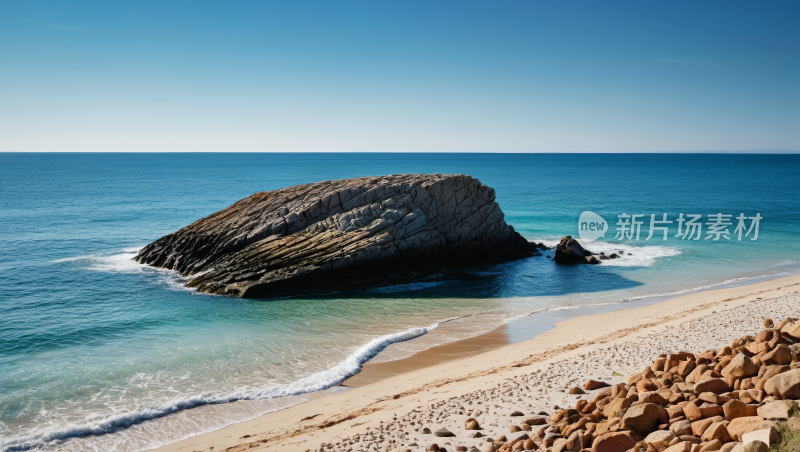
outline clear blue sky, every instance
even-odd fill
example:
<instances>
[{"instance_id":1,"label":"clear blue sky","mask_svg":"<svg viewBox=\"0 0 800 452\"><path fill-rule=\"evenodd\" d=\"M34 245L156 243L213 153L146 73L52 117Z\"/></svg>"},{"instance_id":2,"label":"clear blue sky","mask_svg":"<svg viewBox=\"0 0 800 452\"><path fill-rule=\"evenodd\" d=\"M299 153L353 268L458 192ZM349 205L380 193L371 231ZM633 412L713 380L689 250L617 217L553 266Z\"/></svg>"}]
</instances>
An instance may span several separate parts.
<instances>
[{"instance_id":1,"label":"clear blue sky","mask_svg":"<svg viewBox=\"0 0 800 452\"><path fill-rule=\"evenodd\" d=\"M800 2L794 1L484 1L165 1L145 2L0 0L0 151L385 151L602 152L800 149Z\"/></svg>"}]
</instances>

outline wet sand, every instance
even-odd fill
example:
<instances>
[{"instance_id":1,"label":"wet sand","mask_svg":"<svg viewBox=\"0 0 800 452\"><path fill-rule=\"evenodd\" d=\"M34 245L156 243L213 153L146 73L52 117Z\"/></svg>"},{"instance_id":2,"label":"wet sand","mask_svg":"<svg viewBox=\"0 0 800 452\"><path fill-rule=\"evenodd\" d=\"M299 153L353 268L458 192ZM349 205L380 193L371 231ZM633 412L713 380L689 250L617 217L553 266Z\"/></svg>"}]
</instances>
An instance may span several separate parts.
<instances>
[{"instance_id":1,"label":"wet sand","mask_svg":"<svg viewBox=\"0 0 800 452\"><path fill-rule=\"evenodd\" d=\"M511 343L508 333L508 325L504 325L488 333L466 339L443 344L419 352L409 357L397 360L372 364L368 363L364 365L360 373L346 380L342 385L354 387L358 387L373 383L393 376L439 364L476 355L505 346Z\"/></svg>"}]
</instances>

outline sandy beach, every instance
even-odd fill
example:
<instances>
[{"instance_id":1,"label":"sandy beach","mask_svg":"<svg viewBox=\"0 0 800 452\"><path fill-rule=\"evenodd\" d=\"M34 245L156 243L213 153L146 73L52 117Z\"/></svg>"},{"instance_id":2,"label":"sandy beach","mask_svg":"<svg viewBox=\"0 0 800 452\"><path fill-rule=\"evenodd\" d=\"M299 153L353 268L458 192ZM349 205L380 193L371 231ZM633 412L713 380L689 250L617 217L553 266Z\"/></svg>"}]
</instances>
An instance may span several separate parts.
<instances>
[{"instance_id":1,"label":"sandy beach","mask_svg":"<svg viewBox=\"0 0 800 452\"><path fill-rule=\"evenodd\" d=\"M185 451L235 451L253 450L276 451L333 450L339 451L380 450L426 450L432 442L453 451L459 446L483 450L487 439L509 434L512 412L519 411L528 416L572 405L582 396L567 394L570 387L581 386L588 378L617 384L661 354L724 347L734 338L759 331L766 316L777 319L797 315L800 310L800 274L743 286L699 292L649 305L574 318L555 324L555 328L523 342L508 345L503 328L482 336L439 346L405 359L365 366L361 373L344 383L354 388L338 394L322 396L296 406L155 449L160 452ZM464 429L467 418L476 418L482 427L481 438L473 438L474 432ZM432 431L445 427L456 435L446 439L423 433L426 428Z\"/></svg>"}]
</instances>

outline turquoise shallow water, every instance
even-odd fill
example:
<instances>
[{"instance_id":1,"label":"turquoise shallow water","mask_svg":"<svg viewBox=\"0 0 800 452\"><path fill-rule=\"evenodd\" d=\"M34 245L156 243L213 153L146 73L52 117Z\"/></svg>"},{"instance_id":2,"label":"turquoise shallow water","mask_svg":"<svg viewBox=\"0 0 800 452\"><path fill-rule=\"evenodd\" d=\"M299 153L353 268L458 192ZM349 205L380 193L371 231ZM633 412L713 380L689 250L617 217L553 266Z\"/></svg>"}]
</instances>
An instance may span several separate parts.
<instances>
[{"instance_id":1,"label":"turquoise shallow water","mask_svg":"<svg viewBox=\"0 0 800 452\"><path fill-rule=\"evenodd\" d=\"M643 299L656 294L673 294L742 278L799 271L800 247L795 235L800 231L800 155L731 155L367 154L0 154L0 375L0 450L142 450L301 401L304 393L333 386L391 343L424 335L441 320L470 315L459 335L478 334L528 312ZM626 251L625 258L594 266L556 266L545 256L439 275L418 283L307 299L247 300L198 295L181 287L181 279L172 273L139 266L129 260L141 246L253 193L321 180L407 172L468 174L493 187L508 222L529 239L553 244L562 234L578 235L577 218L584 209L594 211L613 224L607 240L586 245L594 251ZM762 215L758 240L685 241L674 237L675 223L667 241L614 241L613 230L618 213L646 213L643 240L651 213L667 213L673 221L681 212L703 214ZM378 359L388 359L413 352L413 341L388 347Z\"/></svg>"}]
</instances>

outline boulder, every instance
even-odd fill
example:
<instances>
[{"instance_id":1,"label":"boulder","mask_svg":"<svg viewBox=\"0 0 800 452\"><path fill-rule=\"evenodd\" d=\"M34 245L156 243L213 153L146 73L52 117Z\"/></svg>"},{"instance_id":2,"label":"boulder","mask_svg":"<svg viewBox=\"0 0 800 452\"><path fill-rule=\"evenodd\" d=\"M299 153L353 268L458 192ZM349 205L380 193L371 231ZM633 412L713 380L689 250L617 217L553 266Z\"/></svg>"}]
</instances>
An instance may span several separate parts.
<instances>
[{"instance_id":1,"label":"boulder","mask_svg":"<svg viewBox=\"0 0 800 452\"><path fill-rule=\"evenodd\" d=\"M797 402L793 400L781 400L777 401L771 402L757 408L757 415L765 419L772 420L785 420L797 414L798 408Z\"/></svg>"},{"instance_id":2,"label":"boulder","mask_svg":"<svg viewBox=\"0 0 800 452\"><path fill-rule=\"evenodd\" d=\"M704 392L712 392L718 394L729 392L731 389L727 381L719 378L715 378L703 381L702 381L694 385L694 393L698 395Z\"/></svg>"},{"instance_id":3,"label":"boulder","mask_svg":"<svg viewBox=\"0 0 800 452\"><path fill-rule=\"evenodd\" d=\"M296 292L324 292L396 282L398 274L401 279L423 277L447 267L456 267L470 263L505 261L534 255L537 249L505 222L503 212L495 201L495 190L466 175L408 174L320 182L257 193L173 233L169 234L142 248L134 259L140 263L176 271L190 279L186 285L201 292L239 297L273 297Z\"/></svg>"},{"instance_id":4,"label":"boulder","mask_svg":"<svg viewBox=\"0 0 800 452\"><path fill-rule=\"evenodd\" d=\"M612 432L604 434L594 439L591 449L592 452L624 452L632 448L642 438L634 432L628 431L621 431L619 432Z\"/></svg>"},{"instance_id":5,"label":"boulder","mask_svg":"<svg viewBox=\"0 0 800 452\"><path fill-rule=\"evenodd\" d=\"M727 427L729 434L734 441L742 441L742 436L747 433L753 431L771 427L774 423L763 419L759 416L749 416L735 419L729 423Z\"/></svg>"},{"instance_id":6,"label":"boulder","mask_svg":"<svg viewBox=\"0 0 800 452\"><path fill-rule=\"evenodd\" d=\"M707 452L716 451L720 451L723 444L719 439L715 439L701 444L697 452Z\"/></svg>"},{"instance_id":7,"label":"boulder","mask_svg":"<svg viewBox=\"0 0 800 452\"><path fill-rule=\"evenodd\" d=\"M667 412L663 407L650 403L646 403L632 406L628 409L621 421L621 428L632 430L642 435L648 434L657 428L663 422L669 422L669 416Z\"/></svg>"},{"instance_id":8,"label":"boulder","mask_svg":"<svg viewBox=\"0 0 800 452\"><path fill-rule=\"evenodd\" d=\"M773 350L767 353L761 357L762 364L767 365L786 365L791 364L792 360L792 352L790 348L785 344L778 344Z\"/></svg>"},{"instance_id":9,"label":"boulder","mask_svg":"<svg viewBox=\"0 0 800 452\"><path fill-rule=\"evenodd\" d=\"M659 392L653 391L649 391L647 392L643 392L638 394L638 401L644 403L654 403L658 405L662 405L663 406L668 404L668 399L664 398Z\"/></svg>"},{"instance_id":10,"label":"boulder","mask_svg":"<svg viewBox=\"0 0 800 452\"><path fill-rule=\"evenodd\" d=\"M661 441L671 442L677 436L670 431L664 430L657 430L647 435L644 439L644 443L653 443Z\"/></svg>"},{"instance_id":11,"label":"boulder","mask_svg":"<svg viewBox=\"0 0 800 452\"><path fill-rule=\"evenodd\" d=\"M604 416L609 419L617 416L622 411L630 407L632 403L630 399L620 397L615 399L610 403L604 407L603 412Z\"/></svg>"},{"instance_id":12,"label":"boulder","mask_svg":"<svg viewBox=\"0 0 800 452\"><path fill-rule=\"evenodd\" d=\"M606 387L610 386L608 383L600 381L589 379L584 385L585 390L589 390L589 391Z\"/></svg>"},{"instance_id":13,"label":"boulder","mask_svg":"<svg viewBox=\"0 0 800 452\"><path fill-rule=\"evenodd\" d=\"M564 236L556 247L555 252L554 259L556 263L565 264L571 264L585 262L587 256L592 256L592 253L584 249L581 244L570 236Z\"/></svg>"},{"instance_id":14,"label":"boulder","mask_svg":"<svg viewBox=\"0 0 800 452\"><path fill-rule=\"evenodd\" d=\"M739 400L733 399L726 402L723 406L723 412L726 419L730 421L737 418L747 416L747 405L743 402Z\"/></svg>"},{"instance_id":15,"label":"boulder","mask_svg":"<svg viewBox=\"0 0 800 452\"><path fill-rule=\"evenodd\" d=\"M755 441L759 441L771 446L781 441L781 435L775 427L764 428L766 429L755 430L744 434L741 441L746 445L751 442Z\"/></svg>"},{"instance_id":16,"label":"boulder","mask_svg":"<svg viewBox=\"0 0 800 452\"><path fill-rule=\"evenodd\" d=\"M694 443L689 441L682 441L667 448L662 452L690 452L694 446Z\"/></svg>"},{"instance_id":17,"label":"boulder","mask_svg":"<svg viewBox=\"0 0 800 452\"><path fill-rule=\"evenodd\" d=\"M800 369L795 369L774 376L768 379L764 386L764 390L767 394L779 397L785 399L800 399Z\"/></svg>"},{"instance_id":18,"label":"boulder","mask_svg":"<svg viewBox=\"0 0 800 452\"><path fill-rule=\"evenodd\" d=\"M730 442L725 444L720 448L720 452L731 452L735 447L744 444L740 442Z\"/></svg>"},{"instance_id":19,"label":"boulder","mask_svg":"<svg viewBox=\"0 0 800 452\"><path fill-rule=\"evenodd\" d=\"M740 353L733 358L730 362L721 372L723 376L736 379L749 377L758 374L758 368L749 357L742 353Z\"/></svg>"},{"instance_id":20,"label":"boulder","mask_svg":"<svg viewBox=\"0 0 800 452\"><path fill-rule=\"evenodd\" d=\"M733 448L731 452L769 452L769 446L761 441L753 441L748 443L743 443Z\"/></svg>"},{"instance_id":21,"label":"boulder","mask_svg":"<svg viewBox=\"0 0 800 452\"><path fill-rule=\"evenodd\" d=\"M691 423L692 434L696 436L702 436L707 428L711 426L715 422L710 419L701 419Z\"/></svg>"},{"instance_id":22,"label":"boulder","mask_svg":"<svg viewBox=\"0 0 800 452\"><path fill-rule=\"evenodd\" d=\"M683 420L674 422L670 426L670 431L674 433L676 436L693 435L692 429L691 422L687 420Z\"/></svg>"},{"instance_id":23,"label":"boulder","mask_svg":"<svg viewBox=\"0 0 800 452\"><path fill-rule=\"evenodd\" d=\"M723 443L730 442L732 439L729 434L725 421L720 421L712 424L705 430L701 438L701 441L706 441L719 440Z\"/></svg>"},{"instance_id":24,"label":"boulder","mask_svg":"<svg viewBox=\"0 0 800 452\"><path fill-rule=\"evenodd\" d=\"M702 419L703 416L698 406L695 403L691 402L683 406L683 410L684 414L688 420L692 422L697 420Z\"/></svg>"},{"instance_id":25,"label":"boulder","mask_svg":"<svg viewBox=\"0 0 800 452\"><path fill-rule=\"evenodd\" d=\"M708 418L720 415L722 415L724 411L722 407L718 405L714 404L707 403L703 403L699 408L703 418Z\"/></svg>"},{"instance_id":26,"label":"boulder","mask_svg":"<svg viewBox=\"0 0 800 452\"><path fill-rule=\"evenodd\" d=\"M795 320L791 319L787 319L785 325L781 328L781 332L790 336L796 339L800 339L800 321Z\"/></svg>"}]
</instances>

